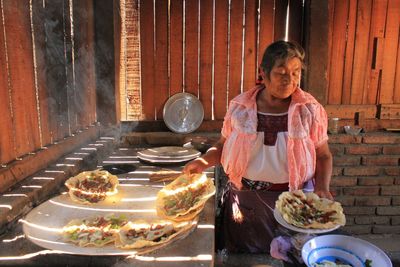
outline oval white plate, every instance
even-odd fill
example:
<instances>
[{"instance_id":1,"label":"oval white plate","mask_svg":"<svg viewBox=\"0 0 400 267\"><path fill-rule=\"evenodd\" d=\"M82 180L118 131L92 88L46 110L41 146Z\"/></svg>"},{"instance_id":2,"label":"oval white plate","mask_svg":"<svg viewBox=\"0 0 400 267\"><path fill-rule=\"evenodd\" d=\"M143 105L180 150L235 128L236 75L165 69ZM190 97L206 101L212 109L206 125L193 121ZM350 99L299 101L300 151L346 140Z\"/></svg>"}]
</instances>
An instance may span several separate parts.
<instances>
[{"instance_id":1,"label":"oval white plate","mask_svg":"<svg viewBox=\"0 0 400 267\"><path fill-rule=\"evenodd\" d=\"M339 228L340 226L341 225L336 225L335 227L327 229L309 229L297 227L286 222L280 213L277 209L274 209L274 213L273 213L276 220L276 221L284 227L290 230L303 233L314 234L318 234L330 232L335 230Z\"/></svg>"}]
</instances>

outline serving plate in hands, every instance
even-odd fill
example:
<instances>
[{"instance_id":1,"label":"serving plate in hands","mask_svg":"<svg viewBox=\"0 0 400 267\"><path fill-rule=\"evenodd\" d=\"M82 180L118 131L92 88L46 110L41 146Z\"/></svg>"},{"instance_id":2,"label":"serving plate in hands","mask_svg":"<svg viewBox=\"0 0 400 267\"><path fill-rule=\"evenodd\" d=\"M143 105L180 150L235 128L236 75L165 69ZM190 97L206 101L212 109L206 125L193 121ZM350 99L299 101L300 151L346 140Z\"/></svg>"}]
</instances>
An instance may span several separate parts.
<instances>
[{"instance_id":1,"label":"serving plate in hands","mask_svg":"<svg viewBox=\"0 0 400 267\"><path fill-rule=\"evenodd\" d=\"M366 261L370 260L370 266L389 267L393 267L389 257L380 249L374 245L364 240L346 235L321 235L313 238L306 242L303 247L301 252L303 261L310 267L316 263L320 263L325 260L333 262L338 261L348 264L354 267L366 267Z\"/></svg>"},{"instance_id":2,"label":"serving plate in hands","mask_svg":"<svg viewBox=\"0 0 400 267\"><path fill-rule=\"evenodd\" d=\"M170 130L176 133L189 133L195 131L201 124L203 120L204 116L204 110L202 105L199 99L195 96L191 94L187 93L178 93L169 98L165 104L163 110L163 118L166 125Z\"/></svg>"},{"instance_id":3,"label":"serving plate in hands","mask_svg":"<svg viewBox=\"0 0 400 267\"><path fill-rule=\"evenodd\" d=\"M336 225L332 228L324 229L315 229L311 228L307 229L308 228L303 228L297 227L291 224L287 223L278 210L278 209L275 208L273 213L274 215L274 217L279 224L288 229L297 232L311 234L318 234L330 232L335 230L339 228L342 225Z\"/></svg>"}]
</instances>

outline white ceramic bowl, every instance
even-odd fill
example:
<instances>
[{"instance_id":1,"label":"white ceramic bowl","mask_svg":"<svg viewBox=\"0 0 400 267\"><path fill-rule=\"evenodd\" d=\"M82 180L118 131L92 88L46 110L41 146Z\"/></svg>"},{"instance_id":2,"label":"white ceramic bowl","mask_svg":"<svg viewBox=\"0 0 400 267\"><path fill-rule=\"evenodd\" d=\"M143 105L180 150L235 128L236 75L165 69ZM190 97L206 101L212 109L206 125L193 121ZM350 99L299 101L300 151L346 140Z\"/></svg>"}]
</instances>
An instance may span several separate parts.
<instances>
[{"instance_id":1,"label":"white ceramic bowl","mask_svg":"<svg viewBox=\"0 0 400 267\"><path fill-rule=\"evenodd\" d=\"M380 249L374 245L364 240L349 236L343 235L321 235L323 236L318 236L306 242L302 249L302 258L306 265L310 267L315 263L319 263L324 260L334 261L339 260L345 264L349 264L355 267L365 267L365 262L367 259L372 261L372 267L392 267L391 259Z\"/></svg>"}]
</instances>

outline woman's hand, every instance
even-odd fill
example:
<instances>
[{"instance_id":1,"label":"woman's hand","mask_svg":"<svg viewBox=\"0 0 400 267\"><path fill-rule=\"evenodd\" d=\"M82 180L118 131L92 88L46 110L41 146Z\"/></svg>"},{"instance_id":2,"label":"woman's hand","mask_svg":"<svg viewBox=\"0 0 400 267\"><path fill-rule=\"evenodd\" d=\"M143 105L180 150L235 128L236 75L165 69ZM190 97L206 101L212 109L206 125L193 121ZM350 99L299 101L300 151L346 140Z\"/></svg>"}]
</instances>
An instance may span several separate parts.
<instances>
[{"instance_id":1,"label":"woman's hand","mask_svg":"<svg viewBox=\"0 0 400 267\"><path fill-rule=\"evenodd\" d=\"M208 166L207 162L202 158L200 157L201 158L196 158L196 159L189 162L185 165L182 171L184 173L188 175L195 173L202 173Z\"/></svg>"},{"instance_id":2,"label":"woman's hand","mask_svg":"<svg viewBox=\"0 0 400 267\"><path fill-rule=\"evenodd\" d=\"M326 198L332 200L334 200L332 195L329 190L321 190L315 189L314 192L316 194L320 197L322 198Z\"/></svg>"}]
</instances>

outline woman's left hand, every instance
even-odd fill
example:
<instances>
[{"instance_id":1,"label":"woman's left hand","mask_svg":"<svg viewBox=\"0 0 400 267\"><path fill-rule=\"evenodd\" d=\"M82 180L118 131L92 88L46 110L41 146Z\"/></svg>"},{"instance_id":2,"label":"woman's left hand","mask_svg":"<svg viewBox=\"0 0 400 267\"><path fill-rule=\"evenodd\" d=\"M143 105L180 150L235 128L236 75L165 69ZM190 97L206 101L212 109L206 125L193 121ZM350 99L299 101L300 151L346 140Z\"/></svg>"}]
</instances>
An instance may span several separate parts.
<instances>
[{"instance_id":1,"label":"woman's left hand","mask_svg":"<svg viewBox=\"0 0 400 267\"><path fill-rule=\"evenodd\" d=\"M315 189L314 192L316 194L320 197L322 198L326 198L332 200L333 200L333 197L329 190L321 190Z\"/></svg>"}]
</instances>

